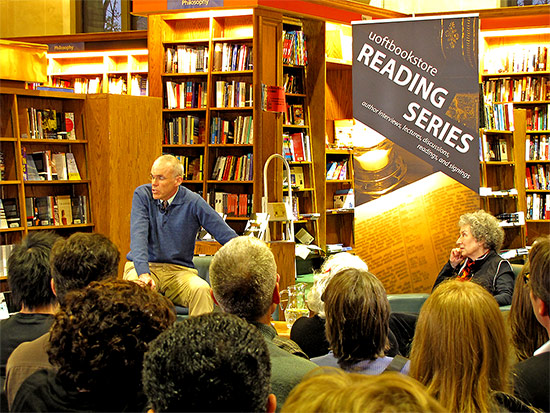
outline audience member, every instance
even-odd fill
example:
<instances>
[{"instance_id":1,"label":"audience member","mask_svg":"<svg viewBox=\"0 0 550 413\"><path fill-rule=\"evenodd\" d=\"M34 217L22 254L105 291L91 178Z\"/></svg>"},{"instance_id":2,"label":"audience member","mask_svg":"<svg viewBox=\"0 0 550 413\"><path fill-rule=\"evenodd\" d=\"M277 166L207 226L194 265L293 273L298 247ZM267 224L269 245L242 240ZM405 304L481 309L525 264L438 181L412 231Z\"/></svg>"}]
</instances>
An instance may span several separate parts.
<instances>
[{"instance_id":1,"label":"audience member","mask_svg":"<svg viewBox=\"0 0 550 413\"><path fill-rule=\"evenodd\" d=\"M304 374L316 367L313 363L280 348L275 340L279 338L275 329L271 324L271 316L280 300L278 278L276 264L273 254L266 244L262 241L252 237L242 236L233 239L217 251L210 266L209 273L213 297L223 311L239 316L256 326L267 342L271 363L271 385L279 406L283 404L289 392L302 378Z\"/></svg>"},{"instance_id":2,"label":"audience member","mask_svg":"<svg viewBox=\"0 0 550 413\"><path fill-rule=\"evenodd\" d=\"M390 413L399 412L447 412L433 397L427 393L425 388L414 379L396 372L389 372L379 375L371 376L354 373L348 373L336 368L325 367L317 369L307 375L301 383L293 389L282 408L281 413L337 412L362 413L386 412Z\"/></svg>"},{"instance_id":3,"label":"audience member","mask_svg":"<svg viewBox=\"0 0 550 413\"><path fill-rule=\"evenodd\" d=\"M519 363L514 367L515 379L514 392L523 400L544 411L550 411L550 339L533 353L533 357ZM547 332L547 339L550 335L550 235L536 239L531 249L529 255L530 271L528 285L530 289L530 297L534 313L537 319Z\"/></svg>"},{"instance_id":4,"label":"audience member","mask_svg":"<svg viewBox=\"0 0 550 413\"><path fill-rule=\"evenodd\" d=\"M458 278L465 281L473 281L485 287L495 298L500 306L511 304L514 284L514 272L509 262L498 255L504 239L504 232L496 218L482 210L471 213L464 214L459 218L460 235L456 242L457 247L451 250L449 261L445 265L439 274L434 284L434 289L443 281L450 278Z\"/></svg>"},{"instance_id":5,"label":"audience member","mask_svg":"<svg viewBox=\"0 0 550 413\"><path fill-rule=\"evenodd\" d=\"M522 361L532 357L533 353L548 340L548 334L546 330L538 321L534 313L532 304L530 299L528 282L529 272L529 263L527 262L523 267L521 272L515 282L511 308L507 315L507 319L511 334L511 339L515 355L515 361Z\"/></svg>"},{"instance_id":6,"label":"audience member","mask_svg":"<svg viewBox=\"0 0 550 413\"><path fill-rule=\"evenodd\" d=\"M345 268L335 274L328 284L322 297L325 304L326 322L326 335L332 351L327 355L311 359L313 362L321 366L339 367L347 371L368 374L381 374L387 367L407 374L409 365L403 357L399 356L395 358L385 356L385 352L389 345L388 337L389 327L390 307L383 284L372 274L364 269L350 268Z\"/></svg>"},{"instance_id":7,"label":"audience member","mask_svg":"<svg viewBox=\"0 0 550 413\"><path fill-rule=\"evenodd\" d=\"M25 237L22 242L14 247L8 259L8 284L15 304L20 308L19 312L0 322L0 374L4 379L6 370L6 365L8 358L15 348L23 342L34 340L48 331L53 321L53 315L57 307L57 301L51 289L51 271L49 263L51 249L54 242L60 237L51 232L34 232Z\"/></svg>"},{"instance_id":8,"label":"audience member","mask_svg":"<svg viewBox=\"0 0 550 413\"><path fill-rule=\"evenodd\" d=\"M94 233L76 233L65 239L60 239L53 245L50 256L50 261L52 273L52 283L51 288L61 304L69 291L83 288L93 281L116 277L120 256L119 252L115 244L102 234ZM6 391L9 407L11 405L22 382L33 373L39 369L52 367L48 359L46 348L50 338L48 332L35 340L23 343L15 349L9 358L6 369Z\"/></svg>"},{"instance_id":9,"label":"audience member","mask_svg":"<svg viewBox=\"0 0 550 413\"><path fill-rule=\"evenodd\" d=\"M213 311L213 304L208 283L199 276L192 261L197 234L202 226L222 244L237 236L234 230L229 227L215 210L199 195L181 185L183 178L183 166L174 155L162 155L155 160L151 168L151 183L139 186L134 192L131 215L131 250L127 256L128 261L124 269L124 279L139 281L165 295L176 305L188 307L190 316Z\"/></svg>"},{"instance_id":10,"label":"audience member","mask_svg":"<svg viewBox=\"0 0 550 413\"><path fill-rule=\"evenodd\" d=\"M175 321L171 302L163 296L129 281L114 280L112 281L94 282L84 289L72 291L65 296L50 332L49 358L56 369L43 369L34 373L22 383L12 406L12 411L143 411L146 406L146 400L142 390L141 373L144 355L150 342Z\"/></svg>"},{"instance_id":11,"label":"audience member","mask_svg":"<svg viewBox=\"0 0 550 413\"><path fill-rule=\"evenodd\" d=\"M270 393L270 363L267 345L258 330L243 319L227 313L210 313L189 318L175 324L156 338L150 345L144 359L143 378L144 391L154 412L274 412L276 404L275 396Z\"/></svg>"},{"instance_id":12,"label":"audience member","mask_svg":"<svg viewBox=\"0 0 550 413\"><path fill-rule=\"evenodd\" d=\"M434 397L447 409L454 412L485 412L501 410L518 411L517 405L510 408L515 402L521 405L520 401L506 394L509 389L509 343L503 317L495 300L489 292L477 283L449 280L439 285L426 301L421 309L412 346L410 375L426 386L428 393ZM503 407L500 403L507 403Z\"/></svg>"}]
</instances>

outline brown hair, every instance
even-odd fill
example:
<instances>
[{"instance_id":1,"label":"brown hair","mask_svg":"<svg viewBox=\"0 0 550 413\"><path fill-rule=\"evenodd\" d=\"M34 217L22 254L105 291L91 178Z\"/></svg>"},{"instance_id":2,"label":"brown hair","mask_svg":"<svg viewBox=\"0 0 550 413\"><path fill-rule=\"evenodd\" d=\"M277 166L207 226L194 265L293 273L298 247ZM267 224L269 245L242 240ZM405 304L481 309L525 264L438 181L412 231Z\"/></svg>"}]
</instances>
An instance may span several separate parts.
<instances>
[{"instance_id":1,"label":"brown hair","mask_svg":"<svg viewBox=\"0 0 550 413\"><path fill-rule=\"evenodd\" d=\"M516 279L513 293L511 306L507 321L510 327L511 335L511 339L516 357L520 361L532 357L534 351L544 344L548 340L548 335L545 328L539 323L534 314L532 304L529 295L529 287L524 280L524 275L529 273L529 263L526 263L523 267L521 272Z\"/></svg>"},{"instance_id":2,"label":"brown hair","mask_svg":"<svg viewBox=\"0 0 550 413\"><path fill-rule=\"evenodd\" d=\"M475 412L487 412L495 407L490 395L491 391L507 391L509 387L507 380L509 367L508 353L509 347L503 316L494 297L481 286L475 283L450 280L441 284L426 301L420 312L412 345L410 376L416 379L426 386L429 393L441 402L443 406L452 411Z\"/></svg>"},{"instance_id":3,"label":"brown hair","mask_svg":"<svg viewBox=\"0 0 550 413\"><path fill-rule=\"evenodd\" d=\"M536 239L529 253L530 271L529 285L534 294L544 302L548 306L550 306L550 236L548 235Z\"/></svg>"},{"instance_id":4,"label":"brown hair","mask_svg":"<svg viewBox=\"0 0 550 413\"><path fill-rule=\"evenodd\" d=\"M355 373L347 373L340 369L326 367L316 369L307 375L290 393L281 409L281 413L304 413L325 411L334 412L346 411L351 413L368 412L442 412L446 411L434 398L427 393L425 387L415 380L407 376L394 372L390 372L379 375L367 375Z\"/></svg>"},{"instance_id":5,"label":"brown hair","mask_svg":"<svg viewBox=\"0 0 550 413\"><path fill-rule=\"evenodd\" d=\"M326 334L331 348L341 367L345 368L362 360L373 360L383 355L388 342L390 307L383 285L374 275L364 269L348 268L337 273L328 284L322 298L325 303L326 321Z\"/></svg>"}]
</instances>

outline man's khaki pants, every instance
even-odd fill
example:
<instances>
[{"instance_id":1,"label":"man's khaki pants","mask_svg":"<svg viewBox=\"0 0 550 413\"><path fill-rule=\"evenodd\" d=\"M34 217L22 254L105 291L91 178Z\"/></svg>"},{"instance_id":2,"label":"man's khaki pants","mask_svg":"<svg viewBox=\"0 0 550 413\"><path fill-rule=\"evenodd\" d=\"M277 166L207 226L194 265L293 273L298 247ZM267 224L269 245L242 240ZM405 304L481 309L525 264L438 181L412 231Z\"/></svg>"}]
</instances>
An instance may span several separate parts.
<instances>
[{"instance_id":1,"label":"man's khaki pants","mask_svg":"<svg viewBox=\"0 0 550 413\"><path fill-rule=\"evenodd\" d=\"M156 290L167 297L176 305L188 307L190 316L195 316L213 311L213 301L210 292L210 286L205 280L198 276L198 270L178 265L162 263L149 263L150 273L156 284ZM123 277L125 280L134 281L138 280L138 276L133 263L129 261L125 264Z\"/></svg>"}]
</instances>

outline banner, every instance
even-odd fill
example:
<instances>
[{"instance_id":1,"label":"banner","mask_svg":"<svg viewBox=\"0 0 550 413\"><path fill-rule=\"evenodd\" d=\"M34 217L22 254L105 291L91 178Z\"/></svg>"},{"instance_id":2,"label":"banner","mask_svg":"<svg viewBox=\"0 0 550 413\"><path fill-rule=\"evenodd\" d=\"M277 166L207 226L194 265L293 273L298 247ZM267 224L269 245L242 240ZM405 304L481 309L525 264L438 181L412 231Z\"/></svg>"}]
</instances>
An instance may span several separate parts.
<instances>
[{"instance_id":1,"label":"banner","mask_svg":"<svg viewBox=\"0 0 550 413\"><path fill-rule=\"evenodd\" d=\"M479 136L478 17L471 15L418 19L405 19L353 22L353 99L354 117L366 125L370 132L369 140L365 146L365 152L375 145L395 143L398 147L388 163L393 164L394 181L414 182L406 176L416 172L415 181L439 170L477 193L479 189ZM365 168L370 175L383 161L372 166L358 164L359 176ZM362 187L367 194L371 189L367 182ZM389 182L387 186L397 186L398 182Z\"/></svg>"},{"instance_id":2,"label":"banner","mask_svg":"<svg viewBox=\"0 0 550 413\"><path fill-rule=\"evenodd\" d=\"M223 7L224 3L224 0L167 0L167 10L188 9L209 8L216 7Z\"/></svg>"}]
</instances>

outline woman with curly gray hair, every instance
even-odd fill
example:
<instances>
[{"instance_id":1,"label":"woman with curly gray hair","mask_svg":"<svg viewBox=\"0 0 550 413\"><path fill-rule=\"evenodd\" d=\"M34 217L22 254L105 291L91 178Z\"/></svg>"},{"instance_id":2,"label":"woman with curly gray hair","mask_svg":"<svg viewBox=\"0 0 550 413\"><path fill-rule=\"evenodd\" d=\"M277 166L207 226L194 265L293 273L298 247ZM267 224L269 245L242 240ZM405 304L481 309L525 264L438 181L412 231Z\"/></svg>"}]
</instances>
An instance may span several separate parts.
<instances>
[{"instance_id":1,"label":"woman with curly gray hair","mask_svg":"<svg viewBox=\"0 0 550 413\"><path fill-rule=\"evenodd\" d=\"M451 250L449 261L445 265L439 274L434 284L434 289L443 281L450 278L457 278L464 281L474 281L486 288L495 298L500 306L511 304L514 285L514 274L510 263L498 255L504 239L504 232L496 218L483 210L462 215L459 220L460 235L456 242L457 247Z\"/></svg>"}]
</instances>

